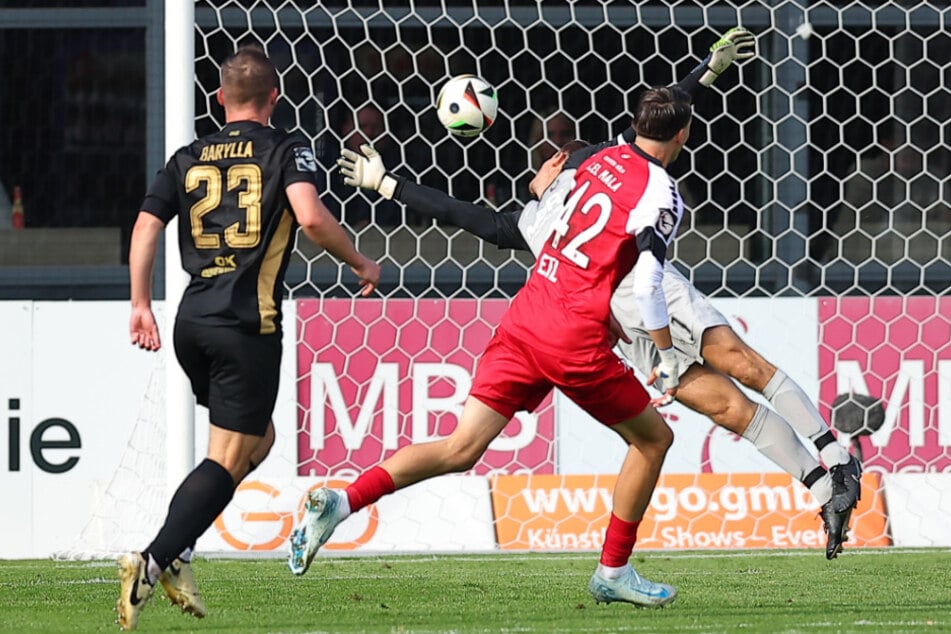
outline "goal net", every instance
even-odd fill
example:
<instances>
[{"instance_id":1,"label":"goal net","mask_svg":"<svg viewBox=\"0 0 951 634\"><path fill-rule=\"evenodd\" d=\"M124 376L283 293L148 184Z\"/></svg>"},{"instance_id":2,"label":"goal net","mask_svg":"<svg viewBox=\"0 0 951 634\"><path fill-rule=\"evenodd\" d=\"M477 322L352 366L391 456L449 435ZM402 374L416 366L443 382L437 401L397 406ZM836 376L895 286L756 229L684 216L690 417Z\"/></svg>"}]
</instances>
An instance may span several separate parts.
<instances>
[{"instance_id":1,"label":"goal net","mask_svg":"<svg viewBox=\"0 0 951 634\"><path fill-rule=\"evenodd\" d=\"M505 306L524 281L531 261L528 255L497 249L452 226L439 225L391 201L344 186L334 163L341 148L373 143L390 171L500 210L528 200L527 184L539 163L568 139L606 140L627 127L639 89L685 77L723 32L739 24L756 34L756 58L731 68L696 99L692 140L672 168L690 211L674 246L673 261L731 320L736 331L806 388L843 443L860 453L867 472L851 544L942 544L947 532L931 524L925 509L951 505L947 482L936 476L917 482L911 474L940 474L951 469L951 307L943 296L951 280L951 202L947 80L951 67L951 41L939 3L789 2L459 2L451 0L386 3L359 0L313 3L201 0L195 4L196 133L205 135L225 123L215 99L220 61L242 43L261 43L279 68L282 96L271 123L312 138L322 169L324 202L352 233L359 249L384 264L381 300L351 301L355 279L331 257L299 238L288 276L289 333L286 409L276 415L280 441L206 538L207 548L280 552L306 489L329 481L338 487L404 444L442 436L455 424L476 360ZM597 549L610 507L609 490L624 447L556 394L539 412L517 418L471 474L441 478L385 499L347 524L333 548L353 550ZM743 442L678 405L665 411L677 437L639 543L642 547L814 547L825 542L809 495ZM469 141L451 136L439 125L432 102L443 81L462 72L478 74L498 89L500 117L486 133Z\"/></svg>"}]
</instances>

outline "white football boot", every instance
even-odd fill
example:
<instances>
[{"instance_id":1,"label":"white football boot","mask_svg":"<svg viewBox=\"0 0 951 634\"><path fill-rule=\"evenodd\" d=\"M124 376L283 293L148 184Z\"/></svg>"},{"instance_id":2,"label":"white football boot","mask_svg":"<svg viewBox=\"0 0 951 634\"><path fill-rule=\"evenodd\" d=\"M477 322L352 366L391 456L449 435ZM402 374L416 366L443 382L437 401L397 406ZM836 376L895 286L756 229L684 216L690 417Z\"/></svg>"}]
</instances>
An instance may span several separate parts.
<instances>
[{"instance_id":1,"label":"white football boot","mask_svg":"<svg viewBox=\"0 0 951 634\"><path fill-rule=\"evenodd\" d=\"M309 568L319 548L327 542L340 521L336 512L344 492L338 492L328 488L322 488L310 492L305 507L305 514L299 526L291 532L288 566L295 575L303 575Z\"/></svg>"},{"instance_id":2,"label":"white football boot","mask_svg":"<svg viewBox=\"0 0 951 634\"><path fill-rule=\"evenodd\" d=\"M628 564L625 573L617 579L608 579L595 572L589 583L589 591L597 603L625 602L644 607L662 607L671 603L677 598L677 589L667 584L653 582L640 576L635 569Z\"/></svg>"}]
</instances>

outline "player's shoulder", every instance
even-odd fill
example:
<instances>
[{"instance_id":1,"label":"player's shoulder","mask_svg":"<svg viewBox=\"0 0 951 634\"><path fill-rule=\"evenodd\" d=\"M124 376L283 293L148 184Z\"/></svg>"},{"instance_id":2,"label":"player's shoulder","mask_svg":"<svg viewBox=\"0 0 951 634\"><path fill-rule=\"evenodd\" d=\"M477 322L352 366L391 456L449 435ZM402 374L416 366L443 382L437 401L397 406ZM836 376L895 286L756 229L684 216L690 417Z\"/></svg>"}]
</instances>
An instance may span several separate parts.
<instances>
[{"instance_id":1,"label":"player's shoulder","mask_svg":"<svg viewBox=\"0 0 951 634\"><path fill-rule=\"evenodd\" d=\"M269 126L259 126L246 131L247 138L255 142L275 148L278 153L282 153L288 151L294 147L311 147L311 143L300 131L294 130L286 130Z\"/></svg>"},{"instance_id":2,"label":"player's shoulder","mask_svg":"<svg viewBox=\"0 0 951 634\"><path fill-rule=\"evenodd\" d=\"M610 148L615 144L612 140L600 143L590 145L572 152L566 161L563 170L576 169L589 159L600 152Z\"/></svg>"}]
</instances>

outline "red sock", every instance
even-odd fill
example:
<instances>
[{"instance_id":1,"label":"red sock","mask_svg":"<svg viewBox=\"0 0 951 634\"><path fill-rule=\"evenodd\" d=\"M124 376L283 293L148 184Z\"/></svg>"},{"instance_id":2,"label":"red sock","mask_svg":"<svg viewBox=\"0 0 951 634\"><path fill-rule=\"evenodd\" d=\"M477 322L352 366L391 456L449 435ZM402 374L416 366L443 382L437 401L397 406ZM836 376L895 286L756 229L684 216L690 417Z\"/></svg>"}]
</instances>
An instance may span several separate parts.
<instances>
[{"instance_id":1,"label":"red sock","mask_svg":"<svg viewBox=\"0 0 951 634\"><path fill-rule=\"evenodd\" d=\"M389 473L380 467L376 466L362 474L351 484L346 489L351 512L354 513L368 505L373 503L383 496L395 492L395 486Z\"/></svg>"},{"instance_id":2,"label":"red sock","mask_svg":"<svg viewBox=\"0 0 951 634\"><path fill-rule=\"evenodd\" d=\"M636 539L640 520L631 522L620 519L612 512L607 530L600 560L601 565L614 568L626 565L630 558Z\"/></svg>"}]
</instances>

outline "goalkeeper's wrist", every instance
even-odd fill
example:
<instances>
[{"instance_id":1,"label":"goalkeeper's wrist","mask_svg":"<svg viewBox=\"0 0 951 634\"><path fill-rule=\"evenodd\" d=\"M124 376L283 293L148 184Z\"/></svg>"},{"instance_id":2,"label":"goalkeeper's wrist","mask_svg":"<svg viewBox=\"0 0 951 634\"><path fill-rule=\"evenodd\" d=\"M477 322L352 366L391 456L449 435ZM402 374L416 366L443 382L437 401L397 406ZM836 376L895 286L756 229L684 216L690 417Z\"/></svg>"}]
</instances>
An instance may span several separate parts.
<instances>
[{"instance_id":1,"label":"goalkeeper's wrist","mask_svg":"<svg viewBox=\"0 0 951 634\"><path fill-rule=\"evenodd\" d=\"M377 188L378 193L386 199L391 199L394 197L398 181L392 176L385 173Z\"/></svg>"},{"instance_id":2,"label":"goalkeeper's wrist","mask_svg":"<svg viewBox=\"0 0 951 634\"><path fill-rule=\"evenodd\" d=\"M677 358L674 347L671 346L663 349L658 348L658 353L662 362L668 364L677 363Z\"/></svg>"},{"instance_id":3,"label":"goalkeeper's wrist","mask_svg":"<svg viewBox=\"0 0 951 634\"><path fill-rule=\"evenodd\" d=\"M719 76L719 74L710 69L708 65L707 69L700 78L699 81L700 84L706 87L710 87Z\"/></svg>"},{"instance_id":4,"label":"goalkeeper's wrist","mask_svg":"<svg viewBox=\"0 0 951 634\"><path fill-rule=\"evenodd\" d=\"M706 69L699 79L699 83L707 88L719 77L719 73L714 71L710 64L712 60L712 53L709 53L702 62Z\"/></svg>"}]
</instances>

